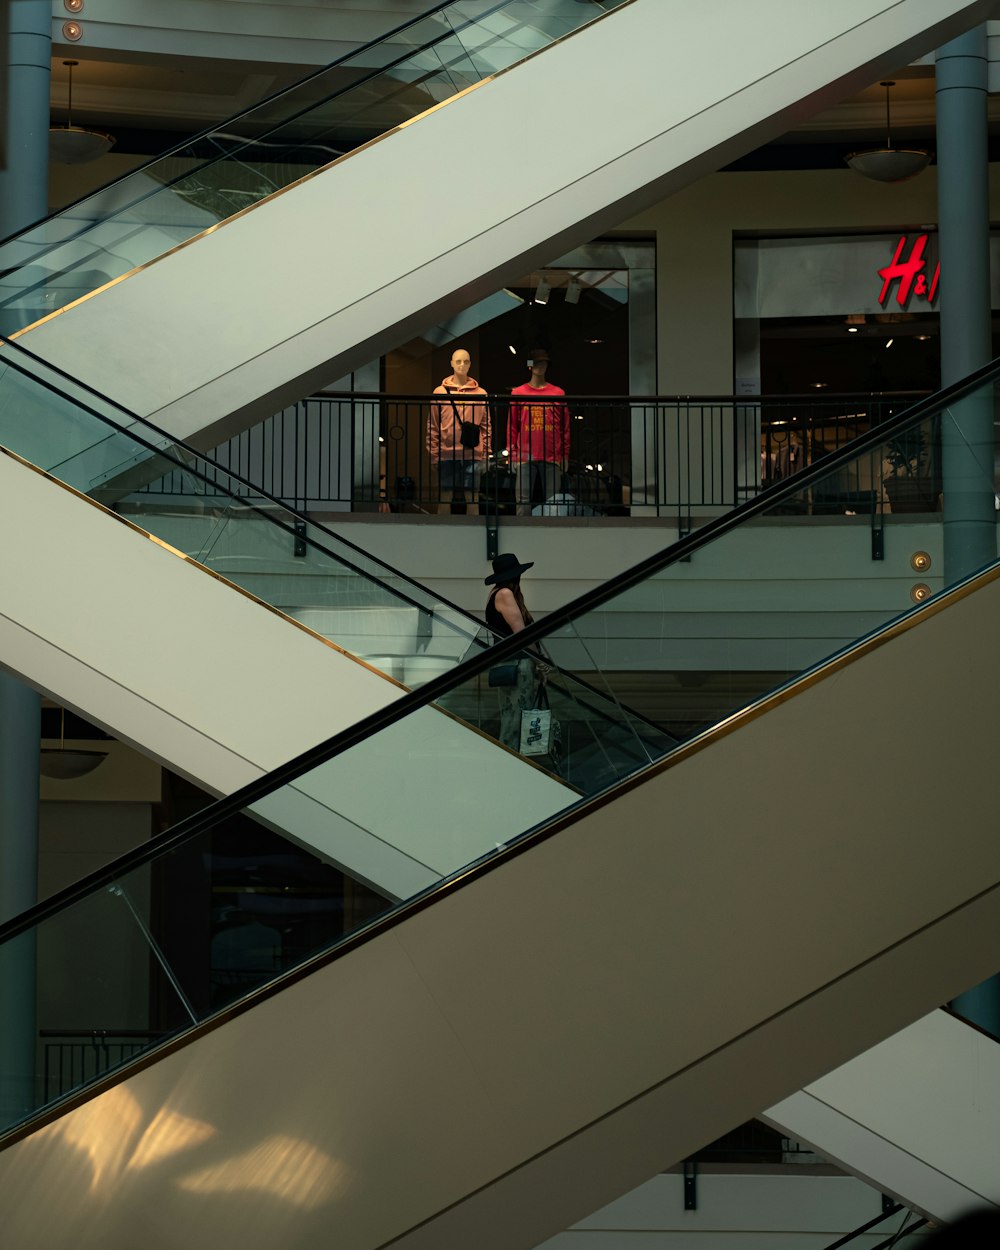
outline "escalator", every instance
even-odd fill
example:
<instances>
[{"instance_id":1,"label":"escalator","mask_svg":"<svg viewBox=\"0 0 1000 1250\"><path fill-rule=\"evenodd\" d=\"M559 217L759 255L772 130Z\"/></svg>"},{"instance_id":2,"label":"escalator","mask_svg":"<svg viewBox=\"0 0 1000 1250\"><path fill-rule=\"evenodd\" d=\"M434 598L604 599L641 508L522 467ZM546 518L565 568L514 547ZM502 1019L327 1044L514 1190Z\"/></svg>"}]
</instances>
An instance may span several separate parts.
<instances>
[{"instance_id":1,"label":"escalator","mask_svg":"<svg viewBox=\"0 0 1000 1250\"><path fill-rule=\"evenodd\" d=\"M1000 1104L1000 1049L998 1039L945 1010L938 1009L772 1107L763 1115L766 1121L937 1222L951 1222L972 1209L999 1203L996 1128Z\"/></svg>"},{"instance_id":2,"label":"escalator","mask_svg":"<svg viewBox=\"0 0 1000 1250\"><path fill-rule=\"evenodd\" d=\"M136 421L123 431L128 415L12 346L0 371L0 506L5 532L16 534L30 516L32 539L8 550L0 618L0 654L4 667L213 794L231 793L484 648L481 622L217 465L178 445L153 453L160 432ZM552 698L564 727L565 746L557 777L496 746L496 703L451 708L446 725L456 769L506 778L524 823L662 754L674 739L568 671L552 684ZM321 788L286 790L281 811L269 806L267 821L389 898L406 898L469 861L488 826L500 842L506 827L497 814L484 813L473 836L441 839L431 823L392 845L334 816ZM139 458L170 483L173 493L114 499L117 513L100 504L104 490L88 476L98 456L104 465L127 466ZM322 615L335 642L298 623Z\"/></svg>"},{"instance_id":3,"label":"escalator","mask_svg":"<svg viewBox=\"0 0 1000 1250\"><path fill-rule=\"evenodd\" d=\"M850 6L805 5L788 0L752 5L654 0L452 0L312 77L4 244L0 251L0 328L70 375L205 450L494 291L504 282L599 233L986 18L990 0L857 0ZM445 170L459 152L475 171L456 195ZM604 92L600 110L594 97L612 74L627 74L627 92Z\"/></svg>"},{"instance_id":4,"label":"escalator","mask_svg":"<svg viewBox=\"0 0 1000 1250\"><path fill-rule=\"evenodd\" d=\"M808 511L845 473L874 474L893 438L939 438L974 397L991 401L999 367L992 366L755 500L495 648L464 663L0 929L0 990L7 1134L0 1157L0 1187L12 1241L28 1250L72 1237L83 1245L204 1243L435 1247L530 1247L980 981L1000 966L1000 845L979 813L991 802L1000 564L951 579L846 647L804 666L790 633L786 677L746 698L741 684L714 722L655 762L526 825L511 817L501 845L484 829L477 858L436 886L286 958L279 936L301 908L294 890L226 892L226 904L274 930L274 966L249 968L241 983L215 976L212 948L221 921L213 840L227 823L260 811L311 772L324 773L340 814L391 843L421 820L458 839L515 800L507 778L457 769L450 742L419 719L431 704L471 709L484 696L478 677L492 662L543 642L558 674L591 657L595 683L674 636L670 570L758 541L760 557L783 526L808 543L820 532ZM56 1008L108 1036L121 1029L145 1037L133 1058L88 1080L65 1083L33 1062L36 1033L53 1029ZM877 549L891 562L945 520L939 512L914 523L877 514L834 520L844 556L861 572ZM738 674L738 652L728 638L717 647L717 675ZM728 589L734 612L761 598L751 580ZM163 875L191 880L181 908L158 886ZM43 991L55 976L64 994L32 993L24 978L36 963ZM983 464L981 490L993 492L992 462Z\"/></svg>"}]
</instances>

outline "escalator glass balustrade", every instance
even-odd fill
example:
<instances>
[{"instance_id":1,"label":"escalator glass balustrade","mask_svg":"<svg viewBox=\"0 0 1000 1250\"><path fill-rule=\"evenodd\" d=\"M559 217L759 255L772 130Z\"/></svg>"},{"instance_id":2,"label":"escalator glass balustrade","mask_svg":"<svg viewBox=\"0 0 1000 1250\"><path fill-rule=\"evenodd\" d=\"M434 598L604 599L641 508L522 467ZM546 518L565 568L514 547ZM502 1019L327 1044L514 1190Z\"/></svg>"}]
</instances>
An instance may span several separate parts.
<instances>
[{"instance_id":1,"label":"escalator glass balustrade","mask_svg":"<svg viewBox=\"0 0 1000 1250\"><path fill-rule=\"evenodd\" d=\"M618 6L624 0L505 0L451 0L344 57L304 81L211 129L0 245L0 333L13 334L258 203L479 82L506 69Z\"/></svg>"},{"instance_id":2,"label":"escalator glass balustrade","mask_svg":"<svg viewBox=\"0 0 1000 1250\"><path fill-rule=\"evenodd\" d=\"M326 529L264 494L215 462L163 436L152 427L64 377L17 346L9 344L9 356L0 365L0 446L187 557L200 568L225 579L412 690L489 646L490 637L480 621ZM674 742L669 735L567 670L551 688L563 732L563 778L588 791L620 775L621 767L635 768L659 756ZM485 706L457 691L448 703L454 714L487 733L496 731L495 696ZM142 482L156 481L158 490L128 493L129 468L140 464ZM233 657L240 656L239 672L247 673L264 658L246 653L246 644L234 643ZM614 740L617 763L609 768L607 746Z\"/></svg>"},{"instance_id":3,"label":"escalator glass balustrade","mask_svg":"<svg viewBox=\"0 0 1000 1250\"><path fill-rule=\"evenodd\" d=\"M247 816L265 824L290 788L322 793L331 836L351 838L361 829L405 852L412 842L433 850L435 879L418 900L427 904L441 884L487 866L519 840L526 845L595 794L608 803L622 784L709 744L742 716L766 715L768 703L788 699L830 665L880 641L908 616L934 608L934 596L996 561L992 429L998 364L869 433L797 479L775 487L488 652L482 652L256 784L228 798L0 931L7 1129L80 1090L95 1076L59 1082L42 1066L35 1029L54 1029L51 982L65 988L61 1011L108 1035L131 1029L140 1055L259 993L395 911L339 916L337 925L304 930L298 877L262 893L223 882L217 839ZM543 652L552 668L548 681L556 718L563 718L577 676L607 696L583 736L537 762L498 742L498 699L486 676L491 665L522 652ZM948 496L961 502L969 556L943 569ZM919 512L890 511L888 482L906 471L927 490ZM32 1021L35 965L47 1016ZM182 907L162 884L184 880ZM638 698L643 719L625 710L626 695ZM865 708L858 708L858 734L865 734Z\"/></svg>"}]
</instances>

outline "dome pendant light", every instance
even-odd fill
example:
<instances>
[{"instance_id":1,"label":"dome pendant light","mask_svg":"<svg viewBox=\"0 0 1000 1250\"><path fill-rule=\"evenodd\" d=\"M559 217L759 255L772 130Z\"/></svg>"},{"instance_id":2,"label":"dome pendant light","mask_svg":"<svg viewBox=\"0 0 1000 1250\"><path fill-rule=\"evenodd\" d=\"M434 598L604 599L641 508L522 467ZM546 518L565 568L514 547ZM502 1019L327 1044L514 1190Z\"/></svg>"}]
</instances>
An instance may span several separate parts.
<instances>
[{"instance_id":1,"label":"dome pendant light","mask_svg":"<svg viewBox=\"0 0 1000 1250\"><path fill-rule=\"evenodd\" d=\"M92 772L107 758L107 752L67 748L65 744L65 707L60 709L60 744L58 748L41 748L39 768L42 775L58 780L75 780Z\"/></svg>"},{"instance_id":2,"label":"dome pendant light","mask_svg":"<svg viewBox=\"0 0 1000 1250\"><path fill-rule=\"evenodd\" d=\"M62 164L72 165L89 162L105 154L115 144L113 136L99 131L72 126L72 82L73 70L80 62L73 60L63 61L68 70L68 94L67 121L65 125L51 126L49 130L49 149L50 159Z\"/></svg>"},{"instance_id":3,"label":"dome pendant light","mask_svg":"<svg viewBox=\"0 0 1000 1250\"><path fill-rule=\"evenodd\" d=\"M874 149L850 153L845 159L850 167L864 176L877 181L891 183L909 179L924 171L931 158L931 153L923 149L896 149L891 145L890 89L897 84L893 81L884 81L879 84L886 88L886 122L887 140L885 148Z\"/></svg>"}]
</instances>

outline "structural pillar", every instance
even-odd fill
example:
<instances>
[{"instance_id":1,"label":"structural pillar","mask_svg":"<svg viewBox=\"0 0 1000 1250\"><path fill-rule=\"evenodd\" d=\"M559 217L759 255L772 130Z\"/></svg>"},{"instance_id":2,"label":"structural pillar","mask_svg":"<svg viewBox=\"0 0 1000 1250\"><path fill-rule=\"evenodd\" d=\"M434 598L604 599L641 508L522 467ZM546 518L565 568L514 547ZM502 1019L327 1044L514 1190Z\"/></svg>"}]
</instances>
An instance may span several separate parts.
<instances>
[{"instance_id":1,"label":"structural pillar","mask_svg":"<svg viewBox=\"0 0 1000 1250\"><path fill-rule=\"evenodd\" d=\"M0 239L11 235L46 216L48 203L48 142L51 42L51 5L48 0L10 0L8 8L6 129L5 142L6 168L0 170ZM5 672L0 672L0 922L30 907L37 899L40 702L38 694ZM36 1025L34 936L23 936L0 947L0 1126L21 1118L34 1104Z\"/></svg>"},{"instance_id":2,"label":"structural pillar","mask_svg":"<svg viewBox=\"0 0 1000 1250\"><path fill-rule=\"evenodd\" d=\"M939 237L941 268L941 385L954 383L992 360L991 337L987 104L987 34L983 25L939 49L936 56ZM944 575L949 583L996 559L996 514L993 481L993 391L958 403L942 416L942 465L944 524Z\"/></svg>"},{"instance_id":3,"label":"structural pillar","mask_svg":"<svg viewBox=\"0 0 1000 1250\"><path fill-rule=\"evenodd\" d=\"M992 360L990 277L987 107L987 31L983 25L940 48L936 55L937 154L941 290L940 321L942 386L958 381ZM991 385L984 394L971 396L950 406L941 417L944 560L944 578L948 584L997 559L994 471L994 389ZM1000 1030L1000 975L954 999L954 1007L973 1022L993 1032Z\"/></svg>"},{"instance_id":4,"label":"structural pillar","mask_svg":"<svg viewBox=\"0 0 1000 1250\"><path fill-rule=\"evenodd\" d=\"M0 671L0 923L31 907L37 899L40 702L38 694L7 673ZM21 1119L35 1104L34 1082L36 1046L36 981L34 933L17 936L0 946L0 1129Z\"/></svg>"}]
</instances>

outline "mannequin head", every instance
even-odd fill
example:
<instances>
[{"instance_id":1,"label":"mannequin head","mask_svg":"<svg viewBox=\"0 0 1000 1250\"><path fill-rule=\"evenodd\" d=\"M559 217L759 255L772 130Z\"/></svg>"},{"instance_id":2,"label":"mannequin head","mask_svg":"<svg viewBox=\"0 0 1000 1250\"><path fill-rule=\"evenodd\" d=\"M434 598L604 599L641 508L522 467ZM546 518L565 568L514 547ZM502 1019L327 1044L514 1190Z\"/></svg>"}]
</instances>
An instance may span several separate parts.
<instances>
[{"instance_id":1,"label":"mannequin head","mask_svg":"<svg viewBox=\"0 0 1000 1250\"><path fill-rule=\"evenodd\" d=\"M463 348L456 348L452 354L451 361L452 374L456 381L462 383L468 378L471 365L471 358L469 352Z\"/></svg>"},{"instance_id":2,"label":"mannequin head","mask_svg":"<svg viewBox=\"0 0 1000 1250\"><path fill-rule=\"evenodd\" d=\"M549 360L548 352L543 348L538 347L530 350L527 357L527 362L531 375L530 382L538 387L544 384Z\"/></svg>"}]
</instances>

